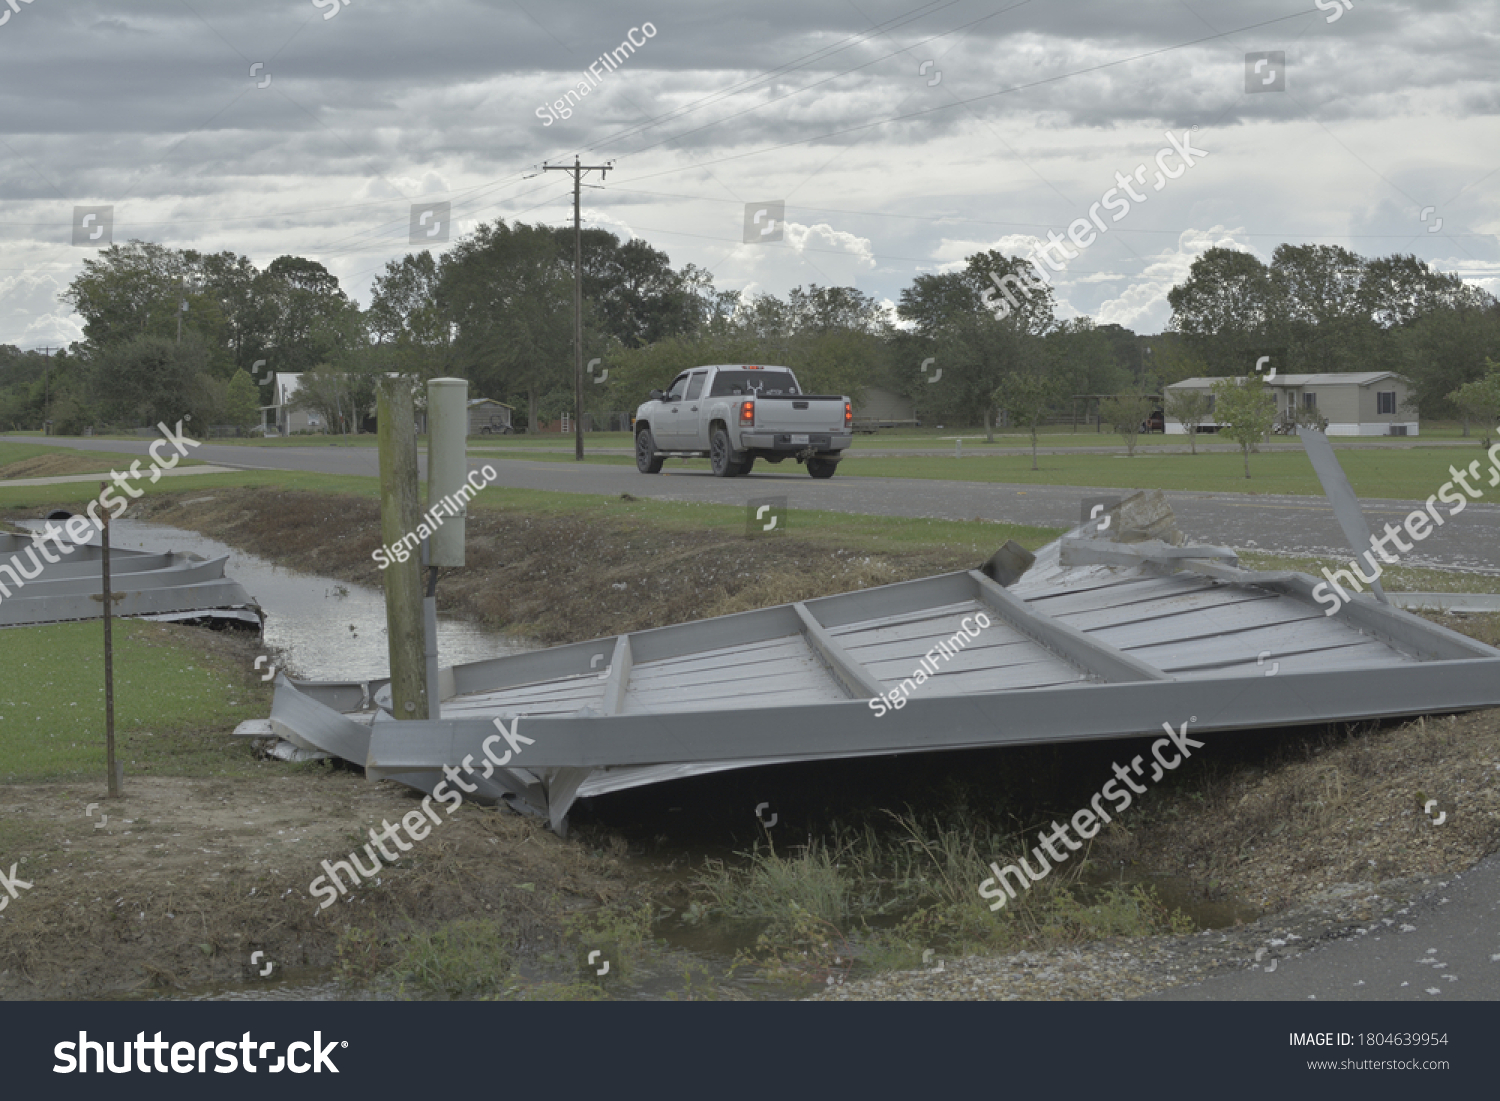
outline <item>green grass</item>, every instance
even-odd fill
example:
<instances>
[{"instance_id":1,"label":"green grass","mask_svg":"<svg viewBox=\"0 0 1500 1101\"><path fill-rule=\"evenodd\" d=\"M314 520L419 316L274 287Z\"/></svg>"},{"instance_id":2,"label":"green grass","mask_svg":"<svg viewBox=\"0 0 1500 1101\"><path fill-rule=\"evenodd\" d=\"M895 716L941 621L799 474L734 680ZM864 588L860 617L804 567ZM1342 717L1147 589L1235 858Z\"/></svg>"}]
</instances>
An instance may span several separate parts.
<instances>
[{"instance_id":1,"label":"green grass","mask_svg":"<svg viewBox=\"0 0 1500 1101\"><path fill-rule=\"evenodd\" d=\"M121 619L113 624L116 734L116 754L128 774L152 773L179 776L238 775L254 768L247 741L226 737L241 720L265 716L270 693L247 681L247 672L206 656L185 633L192 628L165 629L161 624ZM103 640L102 621L0 630L0 668L6 672L0 687L0 783L105 778Z\"/></svg>"},{"instance_id":2,"label":"green grass","mask_svg":"<svg viewBox=\"0 0 1500 1101\"><path fill-rule=\"evenodd\" d=\"M941 429L932 426L880 429L874 434L855 434L854 449L875 449L897 447L952 448L955 437L962 437L965 447L1030 447L1030 433L1011 428L995 429L995 445L988 444L983 426L952 426ZM1078 425L1076 432L1071 424L1042 426L1038 432L1040 447L1098 447L1123 449L1123 442L1106 423L1102 432L1096 432L1092 423ZM1443 422L1425 423L1421 424L1419 440L1460 440L1464 438L1460 424ZM1144 434L1138 437L1138 446L1163 447L1188 447L1188 439L1182 435ZM1199 447L1207 444L1224 445L1230 442L1212 434L1199 436ZM1476 443L1483 433L1471 428L1469 439ZM1355 443L1355 438L1334 437L1335 447L1341 442ZM1362 442L1373 442L1376 437L1366 437Z\"/></svg>"},{"instance_id":3,"label":"green grass","mask_svg":"<svg viewBox=\"0 0 1500 1101\"><path fill-rule=\"evenodd\" d=\"M143 469L149 469L150 459L137 454L86 450L41 444L18 443L13 440L2 440L0 444L0 467L35 458L62 455L88 459L98 464L96 468L102 475L112 470L128 471L132 462L141 462ZM202 465L196 460L179 458L178 466ZM4 481L0 479L0 486L4 486Z\"/></svg>"},{"instance_id":4,"label":"green grass","mask_svg":"<svg viewBox=\"0 0 1500 1101\"><path fill-rule=\"evenodd\" d=\"M1140 453L1131 458L1118 446L1110 453L1041 455L1037 472L1032 470L1030 453L970 453L961 459L931 456L871 457L848 454L834 477L881 477L1048 486L1080 486L1127 489L1154 488L1177 491L1323 496L1322 488L1306 454L1300 450L1262 452L1250 456L1251 477L1246 479L1240 453ZM1476 441L1472 454L1467 449L1412 447L1380 449L1340 449L1339 461L1360 498L1426 499L1452 478L1449 467L1479 459L1482 472L1490 469ZM575 462L571 453L484 453L478 456L490 460ZM669 459L664 470L708 470L707 459ZM585 463L616 466L633 465L633 457L586 455ZM759 462L755 473L801 473L801 468L791 463L775 465ZM740 485L755 486L754 473ZM1500 491L1486 495L1500 501Z\"/></svg>"},{"instance_id":5,"label":"green grass","mask_svg":"<svg viewBox=\"0 0 1500 1101\"><path fill-rule=\"evenodd\" d=\"M1245 479L1243 457L1236 453L1164 454L1150 453L1127 457L1122 451L1106 455L1046 455L1039 458L1040 471L1031 471L1030 455L982 456L960 459L930 457L850 459L841 465L838 476L896 477L1063 486L1075 485L1121 488L1160 488L1164 490L1323 496L1322 488L1306 454L1300 450L1267 452L1250 455L1251 478ZM1363 498L1425 499L1450 479L1449 466L1484 456L1476 444L1472 453L1445 448L1342 450L1338 458L1356 493Z\"/></svg>"}]
</instances>

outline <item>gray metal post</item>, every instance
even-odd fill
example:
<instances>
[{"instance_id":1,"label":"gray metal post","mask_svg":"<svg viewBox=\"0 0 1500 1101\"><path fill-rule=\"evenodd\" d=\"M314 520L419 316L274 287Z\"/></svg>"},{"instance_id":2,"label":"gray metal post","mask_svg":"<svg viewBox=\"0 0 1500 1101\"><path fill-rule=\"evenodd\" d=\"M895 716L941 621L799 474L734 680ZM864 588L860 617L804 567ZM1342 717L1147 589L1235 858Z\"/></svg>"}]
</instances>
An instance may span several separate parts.
<instances>
[{"instance_id":1,"label":"gray metal post","mask_svg":"<svg viewBox=\"0 0 1500 1101\"><path fill-rule=\"evenodd\" d=\"M437 615L435 594L438 571L437 567L430 565L431 537L422 539L422 564L426 568L427 580L423 602L424 622L425 675L428 719L435 722L441 718L441 698L437 636Z\"/></svg>"}]
</instances>

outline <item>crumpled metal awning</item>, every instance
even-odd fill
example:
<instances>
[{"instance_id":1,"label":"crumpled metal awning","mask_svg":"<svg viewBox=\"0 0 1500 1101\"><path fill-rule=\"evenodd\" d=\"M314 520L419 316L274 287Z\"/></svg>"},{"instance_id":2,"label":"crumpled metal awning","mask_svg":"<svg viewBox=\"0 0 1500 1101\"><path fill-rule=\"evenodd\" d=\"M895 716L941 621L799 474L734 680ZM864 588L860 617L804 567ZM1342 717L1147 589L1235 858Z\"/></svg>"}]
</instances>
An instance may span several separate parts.
<instances>
[{"instance_id":1,"label":"crumpled metal awning","mask_svg":"<svg viewBox=\"0 0 1500 1101\"><path fill-rule=\"evenodd\" d=\"M1106 534L1092 521L1037 552L1035 565L1009 589L971 570L443 669L441 720L394 720L386 683L302 685L279 677L271 720L242 733L276 732L310 751L333 753L364 766L372 779L393 778L431 792L445 767L484 761L484 743L502 726L525 737L508 768L495 768L478 793L548 817L558 830L576 798L719 770L793 761L1142 736L1190 722L1191 734L1384 718L1500 706L1500 651L1368 597L1356 597L1334 616L1310 595L1318 580L1301 573L1245 571L1229 548L1183 544L1160 493L1136 495L1116 507ZM989 622L945 659L937 647L981 623ZM873 702L900 690L903 702L878 714ZM914 670L934 669L916 685Z\"/></svg>"},{"instance_id":2,"label":"crumpled metal awning","mask_svg":"<svg viewBox=\"0 0 1500 1101\"><path fill-rule=\"evenodd\" d=\"M183 553L159 553L112 547L110 552L111 586L116 596L111 615L164 620L216 620L244 623L259 629L264 618L259 607L240 584L224 576L228 556L207 560ZM64 556L49 539L46 550L58 561L49 562L32 537L0 532L0 564L9 564L19 572L20 584L7 572L0 573L0 583L11 595L0 592L0 628L102 618L102 548L97 542L76 545Z\"/></svg>"}]
</instances>

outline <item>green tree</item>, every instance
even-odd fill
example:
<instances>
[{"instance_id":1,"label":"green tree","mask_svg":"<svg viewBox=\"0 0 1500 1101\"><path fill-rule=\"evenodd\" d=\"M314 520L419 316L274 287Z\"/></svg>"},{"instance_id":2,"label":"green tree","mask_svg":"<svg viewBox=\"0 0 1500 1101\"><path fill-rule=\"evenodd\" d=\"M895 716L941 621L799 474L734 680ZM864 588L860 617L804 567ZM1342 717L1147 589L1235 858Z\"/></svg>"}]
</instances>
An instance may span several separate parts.
<instances>
[{"instance_id":1,"label":"green tree","mask_svg":"<svg viewBox=\"0 0 1500 1101\"><path fill-rule=\"evenodd\" d=\"M929 352L930 366L942 376L923 373L913 356L900 359L910 392L922 393L924 408L930 403L947 415L982 418L988 440L993 441L994 395L1002 380L1014 371L1041 370L1047 353L1041 339L1055 327L1055 305L1051 286L1026 259L989 251L970 255L963 271L920 276L902 292L897 312ZM927 382L937 376L941 381L927 386Z\"/></svg>"},{"instance_id":2,"label":"green tree","mask_svg":"<svg viewBox=\"0 0 1500 1101\"><path fill-rule=\"evenodd\" d=\"M454 331L453 363L458 373L470 379L476 395L506 400L523 394L527 405L527 424L533 427L538 423L540 398L551 391L572 388L574 364L571 253L564 257L553 229L498 220L492 225L482 225L444 254L440 264L439 296ZM585 362L607 348L589 349L602 342L585 331Z\"/></svg>"},{"instance_id":3,"label":"green tree","mask_svg":"<svg viewBox=\"0 0 1500 1101\"><path fill-rule=\"evenodd\" d=\"M1221 426L1218 433L1241 445L1246 479L1251 478L1248 458L1251 448L1265 439L1274 422L1276 413L1275 398L1259 375L1251 375L1242 379L1226 378L1215 382L1212 387L1215 400L1214 417Z\"/></svg>"},{"instance_id":4,"label":"green tree","mask_svg":"<svg viewBox=\"0 0 1500 1101\"><path fill-rule=\"evenodd\" d=\"M1468 433L1468 414L1454 405L1449 396L1466 383L1484 377L1486 359L1500 358L1500 305L1478 291L1474 303L1454 308L1440 308L1417 319L1394 334L1404 368L1401 373L1412 382L1415 402L1425 418L1455 416L1464 417L1464 432Z\"/></svg>"},{"instance_id":5,"label":"green tree","mask_svg":"<svg viewBox=\"0 0 1500 1101\"><path fill-rule=\"evenodd\" d=\"M268 309L268 326L265 355L269 371L301 373L329 360L341 348L341 338L347 329L347 317L358 310L340 288L337 278L320 263L289 255L276 258L255 280L255 290Z\"/></svg>"},{"instance_id":6,"label":"green tree","mask_svg":"<svg viewBox=\"0 0 1500 1101\"><path fill-rule=\"evenodd\" d=\"M638 347L693 330L698 323L695 289L671 268L668 256L637 237L622 243L616 235L602 228L583 229L579 243L582 268L582 291L590 325L596 330L596 343L612 338L624 347ZM558 253L571 279L575 232L571 226L553 228Z\"/></svg>"},{"instance_id":7,"label":"green tree","mask_svg":"<svg viewBox=\"0 0 1500 1101\"><path fill-rule=\"evenodd\" d=\"M1196 438L1198 427L1207 420L1212 409L1212 403L1208 394L1196 389L1184 389L1165 391L1164 414L1179 421L1183 426L1189 438L1191 452L1196 455Z\"/></svg>"},{"instance_id":8,"label":"green tree","mask_svg":"<svg viewBox=\"0 0 1500 1101\"><path fill-rule=\"evenodd\" d=\"M224 423L240 428L249 428L260 421L259 394L254 382L246 371L240 369L235 372L228 385L224 418Z\"/></svg>"},{"instance_id":9,"label":"green tree","mask_svg":"<svg viewBox=\"0 0 1500 1101\"><path fill-rule=\"evenodd\" d=\"M1368 309L1365 280L1366 264L1362 257L1338 245L1293 245L1284 243L1276 248L1270 267L1272 319L1267 331L1275 343L1287 347L1289 360L1298 370L1313 373L1345 372L1367 367L1378 332ZM1237 365L1231 373L1240 374L1245 368Z\"/></svg>"},{"instance_id":10,"label":"green tree","mask_svg":"<svg viewBox=\"0 0 1500 1101\"><path fill-rule=\"evenodd\" d=\"M1101 404L1101 418L1111 424L1113 431L1121 436L1127 447L1127 454L1133 457L1141 427L1155 407L1155 399L1149 395L1137 393L1122 393L1106 399Z\"/></svg>"},{"instance_id":11,"label":"green tree","mask_svg":"<svg viewBox=\"0 0 1500 1101\"><path fill-rule=\"evenodd\" d=\"M1448 399L1468 416L1478 419L1484 426L1484 447L1489 447L1489 433L1495 429L1500 421L1500 363L1486 359L1486 373L1483 377L1466 383L1448 395Z\"/></svg>"},{"instance_id":12,"label":"green tree","mask_svg":"<svg viewBox=\"0 0 1500 1101\"><path fill-rule=\"evenodd\" d=\"M365 419L374 413L375 403L373 392L364 397L360 392L358 377L323 364L300 374L298 390L289 404L293 410L305 410L319 417L326 432L341 434L355 434Z\"/></svg>"},{"instance_id":13,"label":"green tree","mask_svg":"<svg viewBox=\"0 0 1500 1101\"><path fill-rule=\"evenodd\" d=\"M136 425L173 424L204 403L199 376L208 374L209 353L204 339L195 332L184 332L181 342L158 336L142 336L98 350L93 363L93 388L109 421Z\"/></svg>"},{"instance_id":14,"label":"green tree","mask_svg":"<svg viewBox=\"0 0 1500 1101\"><path fill-rule=\"evenodd\" d=\"M1275 315L1274 293L1269 269L1255 255L1235 249L1213 247L1194 260L1187 279L1169 290L1168 300L1173 312L1168 329L1184 335L1206 364L1210 374L1229 375L1244 373L1243 362L1251 347L1267 341Z\"/></svg>"},{"instance_id":15,"label":"green tree","mask_svg":"<svg viewBox=\"0 0 1500 1101\"><path fill-rule=\"evenodd\" d=\"M1013 423L1028 429L1031 442L1032 456L1032 470L1037 470L1038 427L1042 419L1065 394L1066 387L1055 377L1039 373L1022 371L1010 374L1003 379L993 395L994 404L1009 415Z\"/></svg>"},{"instance_id":16,"label":"green tree","mask_svg":"<svg viewBox=\"0 0 1500 1101\"><path fill-rule=\"evenodd\" d=\"M453 334L447 313L440 300L439 265L430 252L424 251L388 262L384 271L373 280L371 305L365 319L371 335L380 346L380 358L392 369L425 379L444 376L452 369Z\"/></svg>"}]
</instances>

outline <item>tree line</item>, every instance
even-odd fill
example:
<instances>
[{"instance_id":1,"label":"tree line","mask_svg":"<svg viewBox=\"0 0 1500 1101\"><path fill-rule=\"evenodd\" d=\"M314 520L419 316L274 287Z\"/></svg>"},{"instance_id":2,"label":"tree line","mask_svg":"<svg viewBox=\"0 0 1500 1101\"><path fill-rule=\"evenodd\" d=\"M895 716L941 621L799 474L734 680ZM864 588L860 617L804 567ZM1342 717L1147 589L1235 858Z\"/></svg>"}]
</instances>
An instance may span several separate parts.
<instances>
[{"instance_id":1,"label":"tree line","mask_svg":"<svg viewBox=\"0 0 1500 1101\"><path fill-rule=\"evenodd\" d=\"M860 401L875 386L908 396L925 423L1031 426L1112 394L1111 417L1133 416L1169 383L1197 375L1247 375L1263 350L1275 349L1286 372L1397 371L1411 379L1424 417L1485 416L1482 407L1460 400L1464 386L1483 396L1488 362L1500 358L1500 306L1492 296L1409 255L1368 259L1332 245L1278 246L1269 266L1245 251L1210 248L1169 295L1172 315L1167 333L1148 336L1088 318L1058 319L1053 288L1027 260L993 251L975 253L954 271L917 275L891 309L852 287L795 287L784 297L716 289L710 273L689 263L679 269L648 243L589 228L582 233L585 409L596 416L628 410L685 366L754 361L792 366L808 392L848 394ZM495 221L462 238L440 257L423 250L389 262L374 281L369 307L359 307L320 262L282 255L262 269L232 251L208 254L135 240L100 251L60 296L82 317L84 338L52 358L0 345L0 426L35 429L49 416L58 432L173 422L190 413L196 425L251 425L271 399L270 374L303 372L303 404L321 413L332 430L358 431L373 414L375 379L384 372L468 378L471 394L514 405L521 426L551 421L573 406L572 228Z\"/></svg>"}]
</instances>

